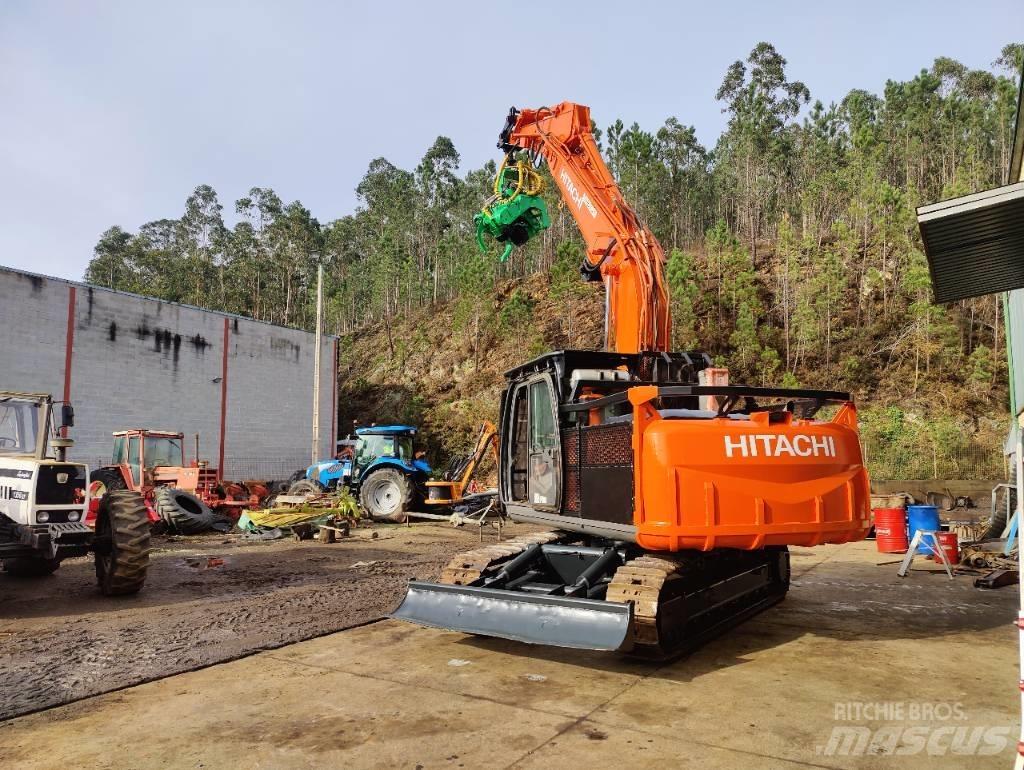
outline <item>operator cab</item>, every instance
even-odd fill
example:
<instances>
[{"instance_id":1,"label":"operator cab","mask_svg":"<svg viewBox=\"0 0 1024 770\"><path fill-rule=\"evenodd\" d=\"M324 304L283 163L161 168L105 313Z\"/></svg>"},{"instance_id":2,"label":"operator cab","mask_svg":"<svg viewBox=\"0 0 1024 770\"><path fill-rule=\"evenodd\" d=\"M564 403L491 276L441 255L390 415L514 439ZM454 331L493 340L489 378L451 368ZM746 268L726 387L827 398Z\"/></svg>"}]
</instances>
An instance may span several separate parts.
<instances>
[{"instance_id":1,"label":"operator cab","mask_svg":"<svg viewBox=\"0 0 1024 770\"><path fill-rule=\"evenodd\" d=\"M115 432L111 465L127 467L135 486L145 483L145 474L158 467L166 467L179 468L184 467L183 434L178 432L136 429Z\"/></svg>"},{"instance_id":2,"label":"operator cab","mask_svg":"<svg viewBox=\"0 0 1024 770\"><path fill-rule=\"evenodd\" d=\"M356 430L355 464L358 469L365 469L380 458L394 458L411 465L414 460L413 438L417 430L413 426L393 425L391 426L373 426Z\"/></svg>"},{"instance_id":3,"label":"operator cab","mask_svg":"<svg viewBox=\"0 0 1024 770\"><path fill-rule=\"evenodd\" d=\"M633 517L633 483L632 428L624 419L631 411L628 401L590 408L586 405L643 383L696 384L699 371L711 365L704 353L624 354L611 352L570 350L548 353L505 373L509 385L502 399L501 498L512 515L554 525L563 515L631 526ZM684 405L697 407L696 397Z\"/></svg>"},{"instance_id":4,"label":"operator cab","mask_svg":"<svg viewBox=\"0 0 1024 770\"><path fill-rule=\"evenodd\" d=\"M42 399L27 394L23 396L8 395L0 399L0 455L11 457L33 457L40 460L45 456L48 430L46 412Z\"/></svg>"}]
</instances>

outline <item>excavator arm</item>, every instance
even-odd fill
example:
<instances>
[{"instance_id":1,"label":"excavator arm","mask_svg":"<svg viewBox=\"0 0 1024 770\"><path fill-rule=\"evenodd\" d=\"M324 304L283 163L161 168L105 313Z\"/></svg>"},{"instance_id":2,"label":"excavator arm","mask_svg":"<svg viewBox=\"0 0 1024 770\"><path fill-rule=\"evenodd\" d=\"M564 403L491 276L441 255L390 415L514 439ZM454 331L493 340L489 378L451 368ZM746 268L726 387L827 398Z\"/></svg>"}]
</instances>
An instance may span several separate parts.
<instances>
[{"instance_id":1,"label":"excavator arm","mask_svg":"<svg viewBox=\"0 0 1024 770\"><path fill-rule=\"evenodd\" d=\"M589 107L565 101L551 108L511 110L497 144L510 159L517 151L524 151L533 159L543 158L576 221L588 249L580 271L586 280L602 280L606 290L605 348L617 352L665 351L670 349L671 318L669 296L664 274L664 252L652 232L643 224L623 197L617 183L604 162L592 133Z\"/></svg>"},{"instance_id":2,"label":"excavator arm","mask_svg":"<svg viewBox=\"0 0 1024 770\"><path fill-rule=\"evenodd\" d=\"M460 459L445 476L443 480L428 481L426 485L427 489L427 498L423 501L429 506L448 506L462 501L479 466L489 450L494 459L495 467L499 464L497 427L486 419L481 425L477 435L477 441L471 453Z\"/></svg>"}]
</instances>

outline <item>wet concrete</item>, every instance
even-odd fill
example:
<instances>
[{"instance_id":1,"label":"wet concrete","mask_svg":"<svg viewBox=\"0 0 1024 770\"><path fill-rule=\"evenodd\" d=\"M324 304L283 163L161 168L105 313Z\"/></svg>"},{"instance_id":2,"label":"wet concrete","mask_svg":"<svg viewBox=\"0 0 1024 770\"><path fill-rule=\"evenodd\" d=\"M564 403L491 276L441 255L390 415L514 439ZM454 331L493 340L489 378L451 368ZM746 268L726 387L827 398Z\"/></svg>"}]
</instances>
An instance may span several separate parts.
<instances>
[{"instance_id":1,"label":"wet concrete","mask_svg":"<svg viewBox=\"0 0 1024 770\"><path fill-rule=\"evenodd\" d=\"M382 621L0 723L0 754L11 767L444 767L591 768L595 767L796 768L981 768L1010 766L1017 734L1016 590L979 591L966 575L952 583L942 574L915 571L905 581L867 543L795 552L793 586L788 600L682 660L660 666L611 655L535 647Z\"/></svg>"}]
</instances>

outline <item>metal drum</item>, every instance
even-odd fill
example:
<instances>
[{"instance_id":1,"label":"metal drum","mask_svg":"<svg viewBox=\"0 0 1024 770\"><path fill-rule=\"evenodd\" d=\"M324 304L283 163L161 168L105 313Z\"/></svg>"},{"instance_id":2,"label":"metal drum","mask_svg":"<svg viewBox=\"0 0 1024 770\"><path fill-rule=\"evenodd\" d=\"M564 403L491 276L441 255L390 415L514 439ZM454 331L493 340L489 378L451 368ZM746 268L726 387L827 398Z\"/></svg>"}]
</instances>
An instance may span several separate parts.
<instances>
[{"instance_id":1,"label":"metal drum","mask_svg":"<svg viewBox=\"0 0 1024 770\"><path fill-rule=\"evenodd\" d=\"M908 542L905 510L901 508L878 508L873 511L875 528L877 550L881 553L905 553L908 547Z\"/></svg>"},{"instance_id":2,"label":"metal drum","mask_svg":"<svg viewBox=\"0 0 1024 770\"><path fill-rule=\"evenodd\" d=\"M937 507L930 505L911 505L907 507L908 541L913 539L914 535L917 531L939 531L941 526ZM916 551L921 554L928 554L932 552L931 546L921 543Z\"/></svg>"}]
</instances>

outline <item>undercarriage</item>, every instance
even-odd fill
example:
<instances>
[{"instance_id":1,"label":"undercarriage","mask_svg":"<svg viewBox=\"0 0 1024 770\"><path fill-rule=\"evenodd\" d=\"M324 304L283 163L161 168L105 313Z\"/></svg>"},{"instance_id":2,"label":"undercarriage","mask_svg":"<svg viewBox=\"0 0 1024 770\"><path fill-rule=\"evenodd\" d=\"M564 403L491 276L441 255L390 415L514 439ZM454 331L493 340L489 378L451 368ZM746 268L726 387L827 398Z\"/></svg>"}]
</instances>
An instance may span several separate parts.
<instances>
[{"instance_id":1,"label":"undercarriage","mask_svg":"<svg viewBox=\"0 0 1024 770\"><path fill-rule=\"evenodd\" d=\"M784 598L789 586L789 557L786 547L749 551L722 549L709 552L647 553L633 544L560 532L530 535L458 555L446 566L438 583L411 581L406 599L393 615L423 625L540 644L586 649L624 652L660 660L685 653L723 631Z\"/></svg>"}]
</instances>

